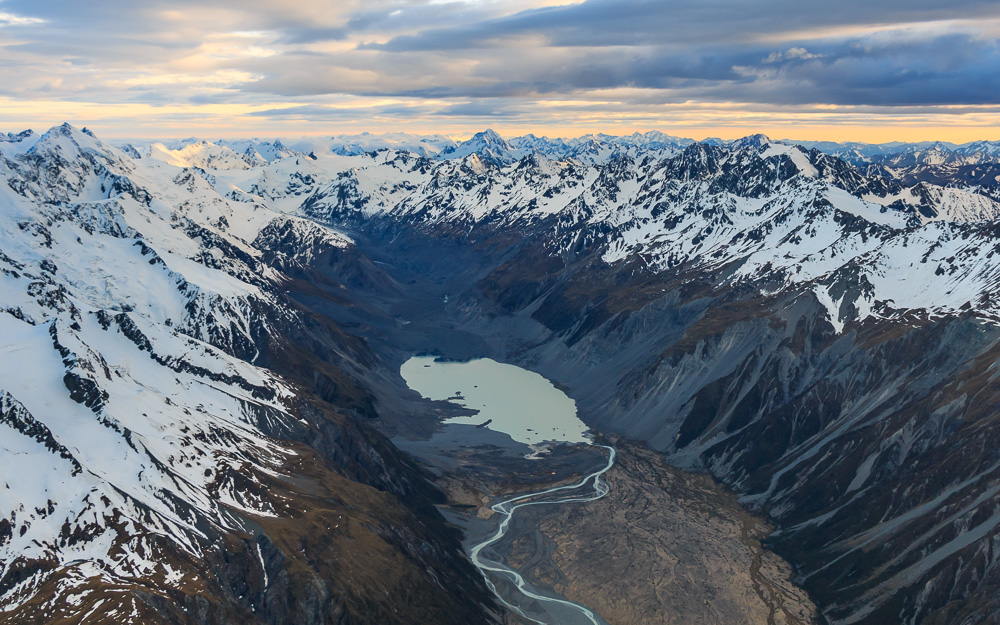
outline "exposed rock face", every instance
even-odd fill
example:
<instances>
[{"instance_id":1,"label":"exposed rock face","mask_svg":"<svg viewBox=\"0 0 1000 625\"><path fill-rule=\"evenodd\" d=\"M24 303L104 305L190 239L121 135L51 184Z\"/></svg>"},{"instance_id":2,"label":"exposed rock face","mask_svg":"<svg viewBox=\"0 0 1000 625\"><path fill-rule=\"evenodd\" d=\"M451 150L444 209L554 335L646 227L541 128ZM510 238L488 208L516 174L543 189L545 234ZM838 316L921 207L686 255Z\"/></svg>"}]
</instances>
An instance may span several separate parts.
<instances>
[{"instance_id":1,"label":"exposed rock face","mask_svg":"<svg viewBox=\"0 0 1000 625\"><path fill-rule=\"evenodd\" d=\"M996 417L992 370L998 356L996 326L968 315L934 321L866 323L837 335L812 297L768 302L719 299L683 306L672 295L666 302L651 303L623 320L603 323L572 345L552 344L531 351L535 366L576 390L592 421L651 442L684 466L704 466L744 494L744 502L766 509L781 526L773 544L799 566L801 579L833 620L881 623L901 611L917 622L951 602L977 601L978 581L964 588L952 581L989 579L996 526L991 513L997 462L990 424ZM664 308L681 328L655 325ZM634 355L649 348L645 361Z\"/></svg>"}]
</instances>

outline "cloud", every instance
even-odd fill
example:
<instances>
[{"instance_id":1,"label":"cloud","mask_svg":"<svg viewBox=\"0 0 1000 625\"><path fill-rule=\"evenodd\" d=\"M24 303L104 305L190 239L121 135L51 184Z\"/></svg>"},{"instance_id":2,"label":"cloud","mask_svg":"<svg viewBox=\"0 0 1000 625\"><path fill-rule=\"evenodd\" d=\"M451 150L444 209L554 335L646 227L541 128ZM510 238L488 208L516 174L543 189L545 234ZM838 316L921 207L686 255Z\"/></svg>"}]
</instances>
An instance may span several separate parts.
<instances>
[{"instance_id":1,"label":"cloud","mask_svg":"<svg viewBox=\"0 0 1000 625\"><path fill-rule=\"evenodd\" d=\"M361 107L328 106L320 105L299 105L295 106L267 109L250 112L247 116L274 119L282 119L326 122L331 121L351 120L357 117ZM365 115L371 118L389 118L411 119L437 113L433 108L417 104L393 104L362 107Z\"/></svg>"},{"instance_id":2,"label":"cloud","mask_svg":"<svg viewBox=\"0 0 1000 625\"><path fill-rule=\"evenodd\" d=\"M881 0L841 0L836 3L803 3L799 0L673 0L595 0L555 5L549 0L508 0L504 2L436 2L432 0L324 0L290 3L285 0L108 0L87 4L71 0L0 0L0 95L23 102L144 103L159 110L239 104L257 108L248 116L277 124L292 121L378 123L408 119L472 124L494 117L515 124L563 124L569 111L600 123L653 122L680 106L712 113L720 126L738 118L757 119L768 109L777 120L789 106L823 120L834 119L831 109L876 111L854 119L890 118L920 106L952 118L957 107L1000 107L1000 6L994 0Z\"/></svg>"},{"instance_id":3,"label":"cloud","mask_svg":"<svg viewBox=\"0 0 1000 625\"><path fill-rule=\"evenodd\" d=\"M515 118L520 116L521 112L500 102L465 102L467 103L454 104L441 109L434 112L434 115L449 117L505 118Z\"/></svg>"},{"instance_id":4,"label":"cloud","mask_svg":"<svg viewBox=\"0 0 1000 625\"><path fill-rule=\"evenodd\" d=\"M424 30L414 34L402 34L374 47L398 52L490 47L499 41L527 36L541 36L551 46L593 47L626 46L742 43L795 37L803 33L821 34L838 29L865 29L874 25L928 23L946 20L996 18L1000 13L996 3L989 0L958 0L949 3L927 0L901 1L844 0L834 3L803 3L797 0L766 0L762 2L685 0L666 2L658 0L589 0L583 3L530 10L473 23Z\"/></svg>"},{"instance_id":5,"label":"cloud","mask_svg":"<svg viewBox=\"0 0 1000 625\"><path fill-rule=\"evenodd\" d=\"M24 16L6 12L0 11L0 26L21 26L46 23L44 22L47 21L41 18Z\"/></svg>"},{"instance_id":6,"label":"cloud","mask_svg":"<svg viewBox=\"0 0 1000 625\"><path fill-rule=\"evenodd\" d=\"M781 61L796 60L807 60L820 58L824 55L814 54L801 47L794 47L782 52L772 52L761 62L765 64L773 64Z\"/></svg>"},{"instance_id":7,"label":"cloud","mask_svg":"<svg viewBox=\"0 0 1000 625\"><path fill-rule=\"evenodd\" d=\"M325 106L305 105L268 109L250 112L248 115L255 117L264 117L273 119L277 118L321 121L325 121L333 119L341 119L347 116L355 114L354 111L346 109L338 109Z\"/></svg>"}]
</instances>

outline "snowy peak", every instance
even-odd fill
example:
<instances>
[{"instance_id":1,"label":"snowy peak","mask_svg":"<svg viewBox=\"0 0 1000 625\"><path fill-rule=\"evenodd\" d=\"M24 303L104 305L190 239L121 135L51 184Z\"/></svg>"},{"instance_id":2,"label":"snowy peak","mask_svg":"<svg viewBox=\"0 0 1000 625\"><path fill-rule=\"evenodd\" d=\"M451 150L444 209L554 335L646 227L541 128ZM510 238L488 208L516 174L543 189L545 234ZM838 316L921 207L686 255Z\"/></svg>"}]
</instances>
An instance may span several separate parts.
<instances>
[{"instance_id":1,"label":"snowy peak","mask_svg":"<svg viewBox=\"0 0 1000 625\"><path fill-rule=\"evenodd\" d=\"M765 144L766 148L761 154L762 158L767 158L775 156L783 156L788 158L794 165L800 174L809 177L814 177L818 175L818 170L811 161L808 153L798 146L793 146L777 143Z\"/></svg>"},{"instance_id":2,"label":"snowy peak","mask_svg":"<svg viewBox=\"0 0 1000 625\"><path fill-rule=\"evenodd\" d=\"M857 165L872 163L900 170L900 175L907 175L907 169L923 166L949 168L996 162L1000 155L1000 141L976 141L958 145L952 143L936 141L932 142L870 144L855 142L843 142L845 143L797 141L787 140L783 143L800 145L806 148L814 148L827 154L841 158Z\"/></svg>"},{"instance_id":3,"label":"snowy peak","mask_svg":"<svg viewBox=\"0 0 1000 625\"><path fill-rule=\"evenodd\" d=\"M33 147L35 143L39 140L39 136L32 130L27 130L17 133L0 133L0 156L12 157L24 153Z\"/></svg>"},{"instance_id":4,"label":"snowy peak","mask_svg":"<svg viewBox=\"0 0 1000 625\"><path fill-rule=\"evenodd\" d=\"M482 145L491 149L506 150L510 149L509 144L495 131L491 129L487 129L476 134L470 139L468 143L478 145Z\"/></svg>"},{"instance_id":5,"label":"snowy peak","mask_svg":"<svg viewBox=\"0 0 1000 625\"><path fill-rule=\"evenodd\" d=\"M265 166L279 159L304 156L306 155L287 147L279 140L269 141L257 139L229 141L221 140L215 142L199 139L190 138L178 141L154 142L136 144L126 143L121 145L120 149L133 158L149 158L180 167L194 167L213 170L246 170Z\"/></svg>"},{"instance_id":6,"label":"snowy peak","mask_svg":"<svg viewBox=\"0 0 1000 625\"><path fill-rule=\"evenodd\" d=\"M462 159L471 155L476 155L480 160L497 165L506 165L518 159L513 148L491 128L476 134L471 138L450 149L442 151L440 157L447 159Z\"/></svg>"},{"instance_id":7,"label":"snowy peak","mask_svg":"<svg viewBox=\"0 0 1000 625\"><path fill-rule=\"evenodd\" d=\"M522 136L512 139L507 143L520 153L536 153L550 156L556 154L563 154L569 149L569 145L566 140L557 138L553 139L546 137L538 137L532 134Z\"/></svg>"},{"instance_id":8,"label":"snowy peak","mask_svg":"<svg viewBox=\"0 0 1000 625\"><path fill-rule=\"evenodd\" d=\"M241 155L230 147L211 143L202 139L179 147L173 148L161 143L153 143L146 146L140 152L144 157L162 161L178 167L196 167L204 169L229 170L234 169L247 169L267 163L251 146Z\"/></svg>"},{"instance_id":9,"label":"snowy peak","mask_svg":"<svg viewBox=\"0 0 1000 625\"><path fill-rule=\"evenodd\" d=\"M799 146L773 141L764 134L755 134L736 140L730 145L731 149L738 151L743 150L757 153L764 159L775 157L786 157L795 167L798 172L805 176L814 177L819 173L813 164L807 151Z\"/></svg>"},{"instance_id":10,"label":"snowy peak","mask_svg":"<svg viewBox=\"0 0 1000 625\"><path fill-rule=\"evenodd\" d=\"M104 151L106 146L101 142L86 128L80 129L67 123L54 127L45 132L31 148L28 153L39 155L53 153L61 153L67 157L72 157L77 153L84 150L95 152Z\"/></svg>"},{"instance_id":11,"label":"snowy peak","mask_svg":"<svg viewBox=\"0 0 1000 625\"><path fill-rule=\"evenodd\" d=\"M231 148L235 152L241 154L245 162L251 167L263 166L279 159L304 155L302 153L286 146L281 140L277 139L270 141L255 138L248 140L221 140L217 142L218 145Z\"/></svg>"},{"instance_id":12,"label":"snowy peak","mask_svg":"<svg viewBox=\"0 0 1000 625\"><path fill-rule=\"evenodd\" d=\"M658 131L649 131L644 133L635 132L631 135L620 137L610 137L609 140L618 142L624 145L640 147L647 149L658 149L682 147L694 142L690 139L686 139L674 136Z\"/></svg>"},{"instance_id":13,"label":"snowy peak","mask_svg":"<svg viewBox=\"0 0 1000 625\"><path fill-rule=\"evenodd\" d=\"M31 139L37 135L33 130L29 129L18 133L9 132L7 133L0 133L0 143L15 143Z\"/></svg>"},{"instance_id":14,"label":"snowy peak","mask_svg":"<svg viewBox=\"0 0 1000 625\"><path fill-rule=\"evenodd\" d=\"M758 133L744 137L733 142L732 147L736 149L754 149L758 151L763 151L773 144L770 138L763 134Z\"/></svg>"}]
</instances>

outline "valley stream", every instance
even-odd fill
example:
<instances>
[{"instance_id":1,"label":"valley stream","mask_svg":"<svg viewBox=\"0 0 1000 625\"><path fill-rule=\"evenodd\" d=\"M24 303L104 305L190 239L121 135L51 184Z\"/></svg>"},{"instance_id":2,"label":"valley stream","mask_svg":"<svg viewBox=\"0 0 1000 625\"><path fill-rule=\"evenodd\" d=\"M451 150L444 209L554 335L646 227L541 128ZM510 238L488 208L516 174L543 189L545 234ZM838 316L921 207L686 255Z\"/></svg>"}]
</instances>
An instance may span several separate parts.
<instances>
[{"instance_id":1,"label":"valley stream","mask_svg":"<svg viewBox=\"0 0 1000 625\"><path fill-rule=\"evenodd\" d=\"M601 478L615 463L616 451L612 446L596 445L608 451L607 465L585 476L573 484L553 487L533 493L523 494L494 504L492 508L502 519L495 533L485 540L472 547L470 557L483 574L487 584L504 605L527 620L543 625L566 625L580 623L595 625L606 625L605 621L587 607L568 600L545 595L526 581L519 572L498 561L484 557L483 552L498 542L506 535L515 512L519 509L530 506L575 504L596 501L609 493L609 485ZM495 579L499 577L514 584L517 591L507 594L499 592Z\"/></svg>"}]
</instances>

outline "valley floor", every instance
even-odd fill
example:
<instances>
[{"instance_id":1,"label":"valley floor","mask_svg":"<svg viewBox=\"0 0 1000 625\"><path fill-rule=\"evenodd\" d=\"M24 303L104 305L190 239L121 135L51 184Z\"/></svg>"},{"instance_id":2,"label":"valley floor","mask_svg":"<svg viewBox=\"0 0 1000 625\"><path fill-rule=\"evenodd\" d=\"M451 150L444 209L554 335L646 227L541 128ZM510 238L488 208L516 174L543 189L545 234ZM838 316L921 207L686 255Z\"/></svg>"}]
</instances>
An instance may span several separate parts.
<instances>
[{"instance_id":1,"label":"valley floor","mask_svg":"<svg viewBox=\"0 0 1000 625\"><path fill-rule=\"evenodd\" d=\"M684 472L668 465L662 455L634 442L617 441L618 461L606 475L611 492L600 500L579 504L548 505L518 509L507 535L497 546L498 554L536 586L591 608L611 625L688 624L806 625L818 622L816 609L805 591L793 584L791 566L760 543L771 530L764 520L743 510L735 496L706 475ZM525 484L512 481L509 464L489 477L460 469L441 476L439 483L449 495L450 510L462 515L470 526L469 544L496 525L488 505L512 493L540 488L536 476L528 472ZM559 483L569 481L564 472L573 465L558 458L548 468L557 468ZM501 592L515 592L501 584Z\"/></svg>"}]
</instances>

